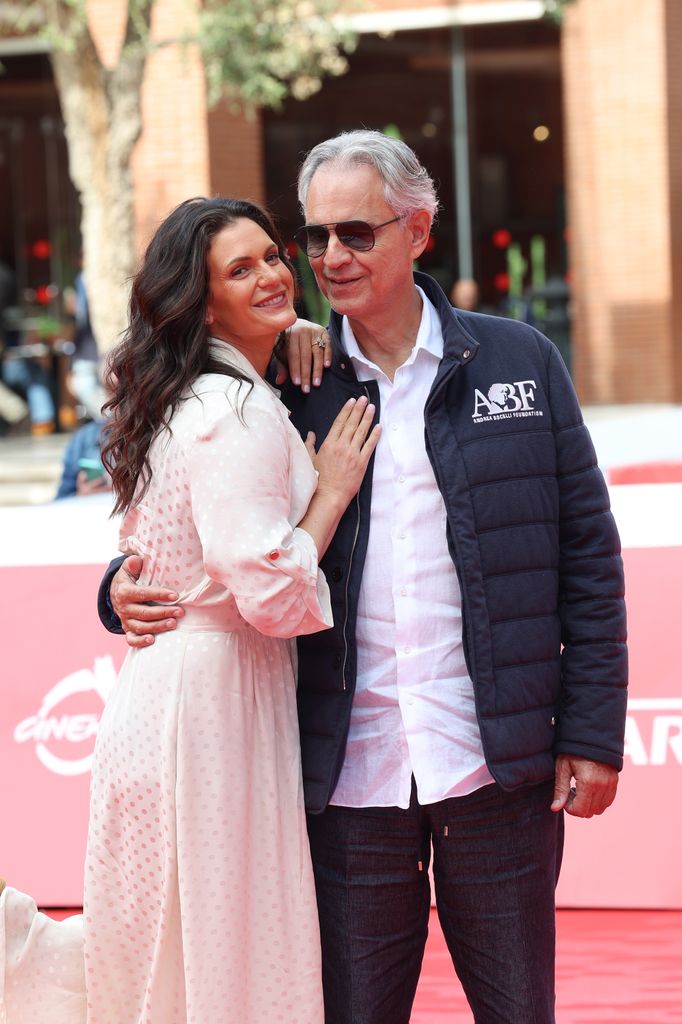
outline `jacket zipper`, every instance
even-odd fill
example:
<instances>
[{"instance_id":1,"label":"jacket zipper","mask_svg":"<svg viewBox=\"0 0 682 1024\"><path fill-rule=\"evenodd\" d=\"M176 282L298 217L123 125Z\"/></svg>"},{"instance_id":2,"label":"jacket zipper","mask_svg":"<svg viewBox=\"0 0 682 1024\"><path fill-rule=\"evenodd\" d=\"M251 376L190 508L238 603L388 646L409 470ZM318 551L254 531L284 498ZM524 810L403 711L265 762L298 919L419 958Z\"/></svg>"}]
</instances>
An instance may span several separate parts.
<instances>
[{"instance_id":1,"label":"jacket zipper","mask_svg":"<svg viewBox=\"0 0 682 1024\"><path fill-rule=\"evenodd\" d=\"M351 549L345 587L345 615L343 628L344 654L342 670L342 686L345 692L347 688L346 677L346 671L348 652L347 628L349 613L349 603L348 599L352 565L355 551L359 534L360 522L360 487L355 495L356 514L356 519L355 532ZM363 392L369 400L370 398L368 388L362 387Z\"/></svg>"}]
</instances>

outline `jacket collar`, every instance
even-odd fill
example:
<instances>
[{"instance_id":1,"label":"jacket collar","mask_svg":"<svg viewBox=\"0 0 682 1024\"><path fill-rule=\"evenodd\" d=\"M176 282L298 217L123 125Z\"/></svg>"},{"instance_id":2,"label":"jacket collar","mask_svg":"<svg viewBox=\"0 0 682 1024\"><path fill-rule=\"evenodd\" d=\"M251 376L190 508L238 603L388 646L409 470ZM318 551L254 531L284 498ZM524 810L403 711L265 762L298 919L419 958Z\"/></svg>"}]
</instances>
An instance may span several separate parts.
<instances>
[{"instance_id":1,"label":"jacket collar","mask_svg":"<svg viewBox=\"0 0 682 1024\"><path fill-rule=\"evenodd\" d=\"M443 363L453 362L462 363L470 361L476 353L480 345L468 331L436 281L430 276L420 272L414 272L414 284L420 286L429 300L435 307L441 323L444 348ZM343 378L355 380L355 374L351 360L342 344L342 316L332 310L328 329L332 339L332 371Z\"/></svg>"}]
</instances>

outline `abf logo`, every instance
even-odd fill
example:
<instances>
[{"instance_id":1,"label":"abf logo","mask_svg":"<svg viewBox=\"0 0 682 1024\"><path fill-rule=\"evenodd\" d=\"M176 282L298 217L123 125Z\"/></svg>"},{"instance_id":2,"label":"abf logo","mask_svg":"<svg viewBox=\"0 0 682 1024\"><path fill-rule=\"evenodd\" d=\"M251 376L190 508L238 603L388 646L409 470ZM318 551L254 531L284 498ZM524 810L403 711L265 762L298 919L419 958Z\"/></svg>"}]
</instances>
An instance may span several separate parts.
<instances>
[{"instance_id":1,"label":"abf logo","mask_svg":"<svg viewBox=\"0 0 682 1024\"><path fill-rule=\"evenodd\" d=\"M58 775L73 776L88 772L91 767L94 743L100 715L91 711L77 714L69 713L66 707L58 708L75 695L82 697L91 690L105 703L116 681L116 672L111 656L96 658L93 670L85 669L74 672L60 681L46 694L37 713L21 721L14 730L14 738L17 743L34 741L36 755L45 768ZM67 757L69 744L79 745L88 740L93 740L87 755L74 758ZM50 748L50 744L60 748L59 754Z\"/></svg>"},{"instance_id":2,"label":"abf logo","mask_svg":"<svg viewBox=\"0 0 682 1024\"><path fill-rule=\"evenodd\" d=\"M543 412L534 408L536 384L534 380L527 380L510 383L493 383L485 395L477 388L474 392L474 410L472 418L474 422L489 422L493 420L538 416L542 416Z\"/></svg>"}]
</instances>

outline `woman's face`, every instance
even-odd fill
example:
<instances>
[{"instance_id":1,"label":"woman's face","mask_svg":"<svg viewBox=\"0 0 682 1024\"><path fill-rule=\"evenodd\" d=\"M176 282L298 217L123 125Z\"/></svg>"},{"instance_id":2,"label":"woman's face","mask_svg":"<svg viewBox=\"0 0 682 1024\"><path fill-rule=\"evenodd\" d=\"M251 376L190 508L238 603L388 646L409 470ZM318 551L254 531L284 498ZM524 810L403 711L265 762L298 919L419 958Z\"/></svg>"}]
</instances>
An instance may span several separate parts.
<instances>
[{"instance_id":1,"label":"woman's face","mask_svg":"<svg viewBox=\"0 0 682 1024\"><path fill-rule=\"evenodd\" d=\"M209 275L209 298L206 321L210 334L233 344L247 352L250 346L262 341L272 347L278 333L293 323L297 317L293 308L294 284L291 272L280 258L276 244L260 226L250 219L241 218L214 235L207 259Z\"/></svg>"}]
</instances>

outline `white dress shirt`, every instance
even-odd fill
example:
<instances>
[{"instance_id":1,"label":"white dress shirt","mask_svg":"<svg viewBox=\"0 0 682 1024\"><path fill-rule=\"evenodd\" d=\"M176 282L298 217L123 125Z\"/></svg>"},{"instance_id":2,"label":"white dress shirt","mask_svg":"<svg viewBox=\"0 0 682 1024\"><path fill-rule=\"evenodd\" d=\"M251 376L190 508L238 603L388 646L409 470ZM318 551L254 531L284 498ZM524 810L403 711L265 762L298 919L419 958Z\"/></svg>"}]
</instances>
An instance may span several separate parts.
<instances>
[{"instance_id":1,"label":"white dress shirt","mask_svg":"<svg viewBox=\"0 0 682 1024\"><path fill-rule=\"evenodd\" d=\"M420 803L426 804L471 792L493 781L486 767L474 705L473 686L467 671L462 644L461 597L457 575L447 547L445 506L425 449L423 409L443 354L442 330L435 308L419 288L424 307L415 346L404 364L396 370L393 382L361 353L346 317L343 321L343 341L359 380L376 380L380 391L382 433L375 453L369 538L359 598L356 632L358 656L357 680L344 763L331 803L351 807L390 806L408 808L413 774Z\"/></svg>"}]
</instances>

